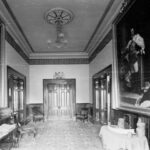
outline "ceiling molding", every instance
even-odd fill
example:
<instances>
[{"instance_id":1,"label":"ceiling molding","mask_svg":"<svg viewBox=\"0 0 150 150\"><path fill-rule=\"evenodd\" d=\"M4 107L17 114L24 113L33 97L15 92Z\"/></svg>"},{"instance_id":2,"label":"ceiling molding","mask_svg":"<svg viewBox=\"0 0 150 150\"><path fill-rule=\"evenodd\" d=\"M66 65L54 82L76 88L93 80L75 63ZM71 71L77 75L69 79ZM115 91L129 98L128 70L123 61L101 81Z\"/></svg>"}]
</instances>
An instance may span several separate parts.
<instances>
[{"instance_id":1,"label":"ceiling molding","mask_svg":"<svg viewBox=\"0 0 150 150\"><path fill-rule=\"evenodd\" d=\"M110 31L111 29L112 31L112 23L114 19L114 17L115 19L118 13L119 13L121 4L121 0L117 0L119 1L114 1L113 5L112 6L105 17L105 18L99 27L98 29L97 27L97 31L93 37L93 39L91 39L91 43L88 46L86 50L86 51L89 55L90 58L92 54L93 56L94 51L98 48L96 47L100 47L98 46L101 45L101 42L104 43L102 42Z\"/></svg>"},{"instance_id":2,"label":"ceiling molding","mask_svg":"<svg viewBox=\"0 0 150 150\"><path fill-rule=\"evenodd\" d=\"M26 42L30 48L30 49L33 53L34 51L30 43L27 38L20 25L12 11L6 0L2 0L3 3L9 14L15 23L17 27L21 33Z\"/></svg>"},{"instance_id":3,"label":"ceiling molding","mask_svg":"<svg viewBox=\"0 0 150 150\"><path fill-rule=\"evenodd\" d=\"M91 62L98 54L99 53L100 53L105 46L109 43L112 38L112 30L110 30L107 34L102 41L98 46L96 49L89 58L89 62Z\"/></svg>"},{"instance_id":4,"label":"ceiling molding","mask_svg":"<svg viewBox=\"0 0 150 150\"><path fill-rule=\"evenodd\" d=\"M9 32L6 31L6 37L5 37L7 41L16 51L29 65L58 65L63 64L61 65L66 64L89 64L89 62L88 55L86 53L82 53L78 54L80 53L72 54L72 57L70 53L66 54L62 54L64 55L63 57L65 58L62 58L62 55L56 54L51 55L53 56L48 56L47 58L47 54L40 54L43 56L39 56L39 54L35 54L34 56L32 55L30 59L28 57L23 51L20 46L16 43L14 39L9 33ZM81 57L79 58L74 58L75 56L76 54L76 57ZM42 58L42 59L39 58L43 57ZM82 57L84 58L81 58Z\"/></svg>"},{"instance_id":5,"label":"ceiling molding","mask_svg":"<svg viewBox=\"0 0 150 150\"><path fill-rule=\"evenodd\" d=\"M29 53L31 52L30 48L24 39L24 38L20 32L14 21L10 15L8 11L5 7L2 1L0 1L0 18L3 22L3 23L5 26L5 28L13 38L17 44L21 47L24 53L29 57Z\"/></svg>"},{"instance_id":6,"label":"ceiling molding","mask_svg":"<svg viewBox=\"0 0 150 150\"><path fill-rule=\"evenodd\" d=\"M9 18L11 17L11 21L6 20L8 21L6 23L8 27L7 26L8 29L6 40L11 44L14 48L25 60L27 62L32 65L47 64L89 64L98 54L105 46L110 40L112 37L112 30L110 31L110 20L108 24L107 23L108 26L107 31L101 30L103 29L99 27L103 24L103 21L105 21L105 17L106 17L112 5L115 0L110 0L109 4L107 6L103 15L89 41L84 50L84 52L76 52L56 53L49 53L51 54L45 53L35 53L23 31L17 20L9 6L6 0L2 0L3 5L6 7ZM12 27L13 29L13 32L18 32L14 34L17 34L19 33L19 35L16 37L20 37L21 34L21 36L23 38L19 39L16 43L16 38L14 38L14 35L13 33L9 31L10 30L12 30ZM27 54L23 52L25 51L22 47L20 43L21 42L23 42L25 47L29 47L25 50L27 50L33 53ZM99 40L99 31L101 31L101 35L101 40ZM105 34L102 33L103 32L105 32ZM14 29L18 28L17 30ZM13 28L14 27L11 26L16 26ZM12 33L11 35L9 34Z\"/></svg>"},{"instance_id":7,"label":"ceiling molding","mask_svg":"<svg viewBox=\"0 0 150 150\"><path fill-rule=\"evenodd\" d=\"M87 58L88 59L89 58L88 53L82 52L67 52L65 53L34 53L30 54L29 60L30 59L65 59L72 58L76 58L81 59L79 58L83 59L81 58Z\"/></svg>"},{"instance_id":8,"label":"ceiling molding","mask_svg":"<svg viewBox=\"0 0 150 150\"><path fill-rule=\"evenodd\" d=\"M97 48L97 46L98 48L100 44L101 46L101 42L102 44L107 35L110 31L111 29L112 31L112 26L111 22L106 25L105 26L105 30L100 30L100 33L96 32L98 33L96 34L94 39L93 39L91 44L90 44L88 53L89 57L90 58L93 53L94 53Z\"/></svg>"},{"instance_id":9,"label":"ceiling molding","mask_svg":"<svg viewBox=\"0 0 150 150\"><path fill-rule=\"evenodd\" d=\"M84 50L85 51L87 52L88 48L90 45L94 37L98 31L100 27L106 16L110 9L113 4L113 2L116 0L110 0L110 1L105 10L104 13L101 18L98 24L97 24L96 28L93 33L91 37L90 38L90 39L86 46Z\"/></svg>"},{"instance_id":10,"label":"ceiling molding","mask_svg":"<svg viewBox=\"0 0 150 150\"><path fill-rule=\"evenodd\" d=\"M18 45L12 36L6 31L6 33L5 38L10 45L18 52L18 55L19 53L21 57L28 63L29 63L29 59L27 55L23 52L22 48Z\"/></svg>"},{"instance_id":11,"label":"ceiling molding","mask_svg":"<svg viewBox=\"0 0 150 150\"><path fill-rule=\"evenodd\" d=\"M83 58L78 59L74 58L72 59L30 59L29 62L30 65L61 65L68 64L66 65L75 64L89 64L89 59Z\"/></svg>"},{"instance_id":12,"label":"ceiling molding","mask_svg":"<svg viewBox=\"0 0 150 150\"><path fill-rule=\"evenodd\" d=\"M24 41L24 39L22 39L22 35L20 36L21 35L17 35L19 34L15 32L17 31L11 26L11 27L6 24L5 23L6 27L6 30L11 36L15 41L22 49L23 52L29 57L29 56L31 52L32 51L29 51L30 48L29 47Z\"/></svg>"}]
</instances>

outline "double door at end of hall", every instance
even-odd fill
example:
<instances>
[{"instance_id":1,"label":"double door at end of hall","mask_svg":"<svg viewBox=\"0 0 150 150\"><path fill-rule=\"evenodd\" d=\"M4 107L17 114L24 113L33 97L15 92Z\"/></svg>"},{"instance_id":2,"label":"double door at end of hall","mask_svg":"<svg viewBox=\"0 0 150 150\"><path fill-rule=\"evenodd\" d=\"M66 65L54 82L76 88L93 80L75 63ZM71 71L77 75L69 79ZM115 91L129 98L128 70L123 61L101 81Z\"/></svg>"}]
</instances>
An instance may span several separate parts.
<instances>
[{"instance_id":1,"label":"double door at end of hall","mask_svg":"<svg viewBox=\"0 0 150 150\"><path fill-rule=\"evenodd\" d=\"M47 107L47 113L46 111L47 117L47 119L56 118L71 118L73 116L73 112L74 108L73 109L74 89L74 85L69 82L69 84L67 81L63 80L59 80L55 81L55 79L52 83L48 83L47 86L47 105L44 107Z\"/></svg>"}]
</instances>

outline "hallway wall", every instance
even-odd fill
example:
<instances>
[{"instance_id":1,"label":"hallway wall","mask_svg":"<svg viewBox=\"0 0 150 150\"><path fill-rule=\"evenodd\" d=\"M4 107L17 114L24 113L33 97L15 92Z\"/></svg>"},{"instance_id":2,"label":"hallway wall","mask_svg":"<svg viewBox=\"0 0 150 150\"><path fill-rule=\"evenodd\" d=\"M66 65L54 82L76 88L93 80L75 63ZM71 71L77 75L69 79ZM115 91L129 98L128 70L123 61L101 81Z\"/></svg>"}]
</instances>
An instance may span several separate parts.
<instances>
[{"instance_id":1,"label":"hallway wall","mask_svg":"<svg viewBox=\"0 0 150 150\"><path fill-rule=\"evenodd\" d=\"M65 78L72 79L76 79L76 102L81 103L86 103L90 102L89 99L89 65L30 65L30 74L29 91L30 89L29 103L42 103L43 101L43 79L52 79L55 72L64 72Z\"/></svg>"},{"instance_id":2,"label":"hallway wall","mask_svg":"<svg viewBox=\"0 0 150 150\"><path fill-rule=\"evenodd\" d=\"M96 57L90 64L89 67L89 76L90 78L89 83L90 81L89 85L90 85L89 87L90 95L89 95L91 102L93 101L92 98L93 100L92 95L92 76L100 71L106 67L113 63L113 54L112 43L112 39L104 48Z\"/></svg>"},{"instance_id":3,"label":"hallway wall","mask_svg":"<svg viewBox=\"0 0 150 150\"><path fill-rule=\"evenodd\" d=\"M122 7L122 0L112 0L113 3L111 7L105 17L101 23L99 28L98 28L94 38L93 37L93 42L92 44L96 46L97 43L97 48L100 43L100 40L102 43L102 41L108 33L112 30L112 40L110 40L108 44L104 47L89 65L89 79L90 77L89 84L90 85L89 87L90 95L89 95L91 103L93 101L92 90L92 77L95 73L99 72L105 68L113 63L113 43L114 45L113 36L113 28L112 24L114 20L120 12L120 8ZM113 102L113 107L115 108L117 104L115 103L117 102ZM112 69L113 67L113 65L112 65Z\"/></svg>"}]
</instances>

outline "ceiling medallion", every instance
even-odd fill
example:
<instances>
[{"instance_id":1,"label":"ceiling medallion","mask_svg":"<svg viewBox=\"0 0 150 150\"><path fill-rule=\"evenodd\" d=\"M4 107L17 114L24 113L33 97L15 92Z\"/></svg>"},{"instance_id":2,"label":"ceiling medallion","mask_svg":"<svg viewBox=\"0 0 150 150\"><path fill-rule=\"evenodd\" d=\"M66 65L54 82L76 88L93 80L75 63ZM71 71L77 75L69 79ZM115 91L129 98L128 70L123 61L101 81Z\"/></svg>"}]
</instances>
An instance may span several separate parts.
<instances>
[{"instance_id":1,"label":"ceiling medallion","mask_svg":"<svg viewBox=\"0 0 150 150\"><path fill-rule=\"evenodd\" d=\"M45 19L47 22L48 23L56 26L56 31L57 37L55 42L55 46L58 48L60 48L68 43L68 40L65 39L65 36L63 32L63 26L71 22L72 21L74 16L72 12L68 10L61 8L54 8L45 13ZM51 44L51 40L48 40L48 44Z\"/></svg>"}]
</instances>

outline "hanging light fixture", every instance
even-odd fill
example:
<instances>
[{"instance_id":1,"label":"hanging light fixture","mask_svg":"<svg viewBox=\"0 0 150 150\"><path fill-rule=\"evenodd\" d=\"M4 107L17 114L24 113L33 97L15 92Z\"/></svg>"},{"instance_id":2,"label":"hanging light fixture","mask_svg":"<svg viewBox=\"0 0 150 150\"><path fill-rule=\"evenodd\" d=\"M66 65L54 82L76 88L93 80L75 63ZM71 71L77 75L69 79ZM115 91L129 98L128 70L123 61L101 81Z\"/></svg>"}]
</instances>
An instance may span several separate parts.
<instances>
[{"instance_id":1,"label":"hanging light fixture","mask_svg":"<svg viewBox=\"0 0 150 150\"><path fill-rule=\"evenodd\" d=\"M63 31L63 26L69 23L73 20L73 13L71 11L61 8L54 8L45 13L45 17L46 21L50 24L55 25L56 29L56 39L54 44L57 48L61 48L62 47L68 43L68 41L65 37L65 35ZM48 40L48 44L50 45L52 43L51 40Z\"/></svg>"}]
</instances>

